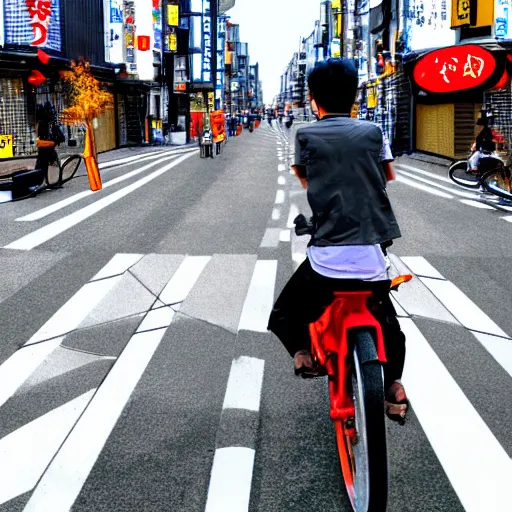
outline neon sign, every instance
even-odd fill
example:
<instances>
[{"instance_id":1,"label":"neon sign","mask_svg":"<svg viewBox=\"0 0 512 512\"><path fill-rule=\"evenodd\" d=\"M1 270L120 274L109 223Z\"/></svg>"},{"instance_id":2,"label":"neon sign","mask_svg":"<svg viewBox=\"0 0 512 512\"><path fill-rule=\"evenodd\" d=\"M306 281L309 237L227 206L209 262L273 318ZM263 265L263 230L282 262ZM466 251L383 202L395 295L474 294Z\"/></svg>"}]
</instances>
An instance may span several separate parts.
<instances>
[{"instance_id":1,"label":"neon sign","mask_svg":"<svg viewBox=\"0 0 512 512\"><path fill-rule=\"evenodd\" d=\"M414 68L413 77L417 86L426 91L433 93L449 93L478 87L490 79L496 68L496 61L493 55L481 47L474 45L463 45L445 48L431 52L420 59Z\"/></svg>"}]
</instances>

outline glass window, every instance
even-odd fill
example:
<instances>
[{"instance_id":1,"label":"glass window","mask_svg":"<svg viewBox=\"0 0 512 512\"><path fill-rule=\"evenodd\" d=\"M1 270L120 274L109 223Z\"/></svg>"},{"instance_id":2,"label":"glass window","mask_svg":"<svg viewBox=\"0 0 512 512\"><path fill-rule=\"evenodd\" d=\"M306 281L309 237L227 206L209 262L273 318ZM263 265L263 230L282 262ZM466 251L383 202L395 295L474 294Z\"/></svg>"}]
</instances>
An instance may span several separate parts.
<instances>
[{"instance_id":1,"label":"glass window","mask_svg":"<svg viewBox=\"0 0 512 512\"><path fill-rule=\"evenodd\" d=\"M201 81L202 79L202 54L195 54L193 55L192 56L192 73L193 81Z\"/></svg>"}]
</instances>

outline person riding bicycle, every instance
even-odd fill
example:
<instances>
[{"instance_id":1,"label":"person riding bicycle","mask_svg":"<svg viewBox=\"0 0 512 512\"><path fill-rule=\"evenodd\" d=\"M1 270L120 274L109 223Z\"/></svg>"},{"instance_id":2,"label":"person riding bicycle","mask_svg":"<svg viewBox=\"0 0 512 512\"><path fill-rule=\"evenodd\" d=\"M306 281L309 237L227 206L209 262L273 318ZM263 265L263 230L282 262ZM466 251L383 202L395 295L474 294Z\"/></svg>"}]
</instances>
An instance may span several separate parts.
<instances>
[{"instance_id":1,"label":"person riding bicycle","mask_svg":"<svg viewBox=\"0 0 512 512\"><path fill-rule=\"evenodd\" d=\"M492 117L486 109L482 109L480 118L478 120L476 124L483 127L476 140L472 148L473 153L468 161L468 167L470 171L477 171L481 160L485 158L491 157L496 150L495 134L489 125L491 123Z\"/></svg>"},{"instance_id":2,"label":"person riding bicycle","mask_svg":"<svg viewBox=\"0 0 512 512\"><path fill-rule=\"evenodd\" d=\"M311 354L309 324L319 319L334 297L334 291L372 290L369 308L382 326L388 361L385 365L386 412L390 418L399 421L404 418L408 407L407 396L400 381L405 359L405 337L400 328L390 296L389 261L386 250L401 234L386 192L386 183L395 178L389 144L378 125L349 117L358 88L358 74L353 64L346 58L332 58L318 63L308 77L312 111L318 113L320 120L297 130L295 138L295 158L292 167L306 189L309 203L313 213L313 231L306 259L291 278L278 298L270 315L268 329L277 336L294 359L295 374L305 377L314 377L319 375Z\"/></svg>"}]
</instances>

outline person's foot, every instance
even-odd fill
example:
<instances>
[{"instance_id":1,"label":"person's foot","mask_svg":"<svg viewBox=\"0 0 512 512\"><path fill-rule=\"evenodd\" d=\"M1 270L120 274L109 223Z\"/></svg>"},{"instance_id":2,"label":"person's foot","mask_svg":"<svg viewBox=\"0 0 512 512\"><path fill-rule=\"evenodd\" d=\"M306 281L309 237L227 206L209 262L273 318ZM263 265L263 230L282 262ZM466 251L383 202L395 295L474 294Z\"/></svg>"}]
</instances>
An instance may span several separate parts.
<instances>
[{"instance_id":1,"label":"person's foot","mask_svg":"<svg viewBox=\"0 0 512 512\"><path fill-rule=\"evenodd\" d=\"M312 355L309 351L305 350L301 350L296 353L294 357L294 370L296 376L301 376L304 378L311 378L325 376L325 372L318 368L315 363Z\"/></svg>"},{"instance_id":2,"label":"person's foot","mask_svg":"<svg viewBox=\"0 0 512 512\"><path fill-rule=\"evenodd\" d=\"M403 425L405 423L405 419L409 404L405 390L400 380L396 380L389 389L387 393L387 398L385 405L386 414L391 420L396 421Z\"/></svg>"}]
</instances>

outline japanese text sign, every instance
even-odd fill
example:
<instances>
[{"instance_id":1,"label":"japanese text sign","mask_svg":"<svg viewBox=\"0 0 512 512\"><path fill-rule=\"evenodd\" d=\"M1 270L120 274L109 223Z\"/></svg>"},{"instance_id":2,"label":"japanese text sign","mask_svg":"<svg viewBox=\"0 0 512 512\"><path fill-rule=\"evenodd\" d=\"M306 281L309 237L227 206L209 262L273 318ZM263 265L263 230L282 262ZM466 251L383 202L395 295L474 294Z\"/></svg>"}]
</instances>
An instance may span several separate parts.
<instances>
[{"instance_id":1,"label":"japanese text sign","mask_svg":"<svg viewBox=\"0 0 512 512\"><path fill-rule=\"evenodd\" d=\"M25 0L31 21L30 25L32 28L34 36L31 46L45 46L48 40L48 32L50 20L52 12L52 4L51 0Z\"/></svg>"},{"instance_id":2,"label":"japanese text sign","mask_svg":"<svg viewBox=\"0 0 512 512\"><path fill-rule=\"evenodd\" d=\"M451 24L452 28L456 28L465 26L478 27L491 26L494 22L494 0L452 0L452 11Z\"/></svg>"},{"instance_id":3,"label":"japanese text sign","mask_svg":"<svg viewBox=\"0 0 512 512\"><path fill-rule=\"evenodd\" d=\"M210 9L210 0L203 0L203 48L202 71L202 81L207 83L212 81L212 23Z\"/></svg>"},{"instance_id":4,"label":"japanese text sign","mask_svg":"<svg viewBox=\"0 0 512 512\"><path fill-rule=\"evenodd\" d=\"M490 79L496 68L496 60L491 53L479 46L473 45L463 45L445 48L431 52L420 59L414 68L413 77L417 86L426 91L433 93L450 93L478 87Z\"/></svg>"}]
</instances>

